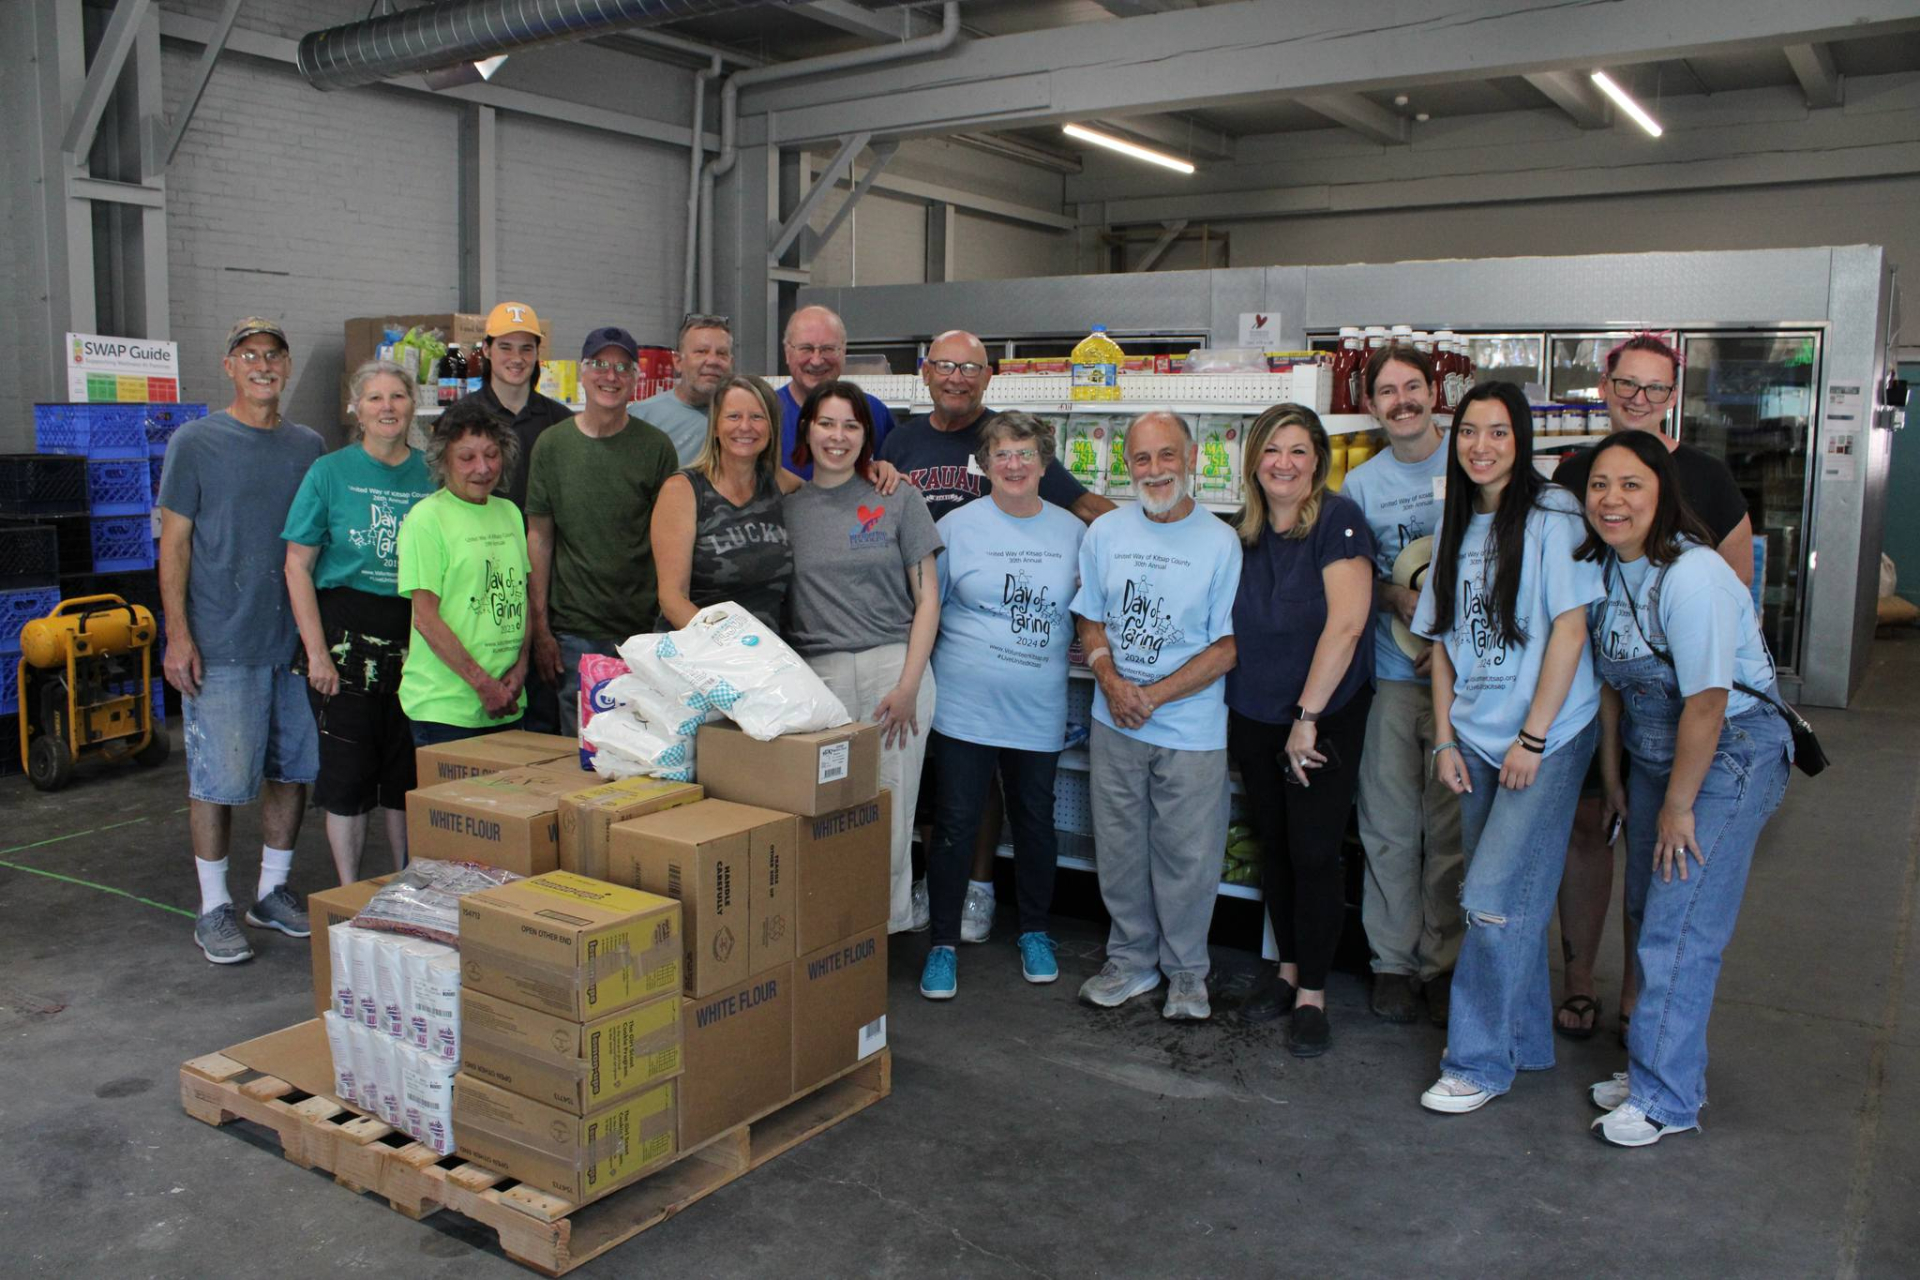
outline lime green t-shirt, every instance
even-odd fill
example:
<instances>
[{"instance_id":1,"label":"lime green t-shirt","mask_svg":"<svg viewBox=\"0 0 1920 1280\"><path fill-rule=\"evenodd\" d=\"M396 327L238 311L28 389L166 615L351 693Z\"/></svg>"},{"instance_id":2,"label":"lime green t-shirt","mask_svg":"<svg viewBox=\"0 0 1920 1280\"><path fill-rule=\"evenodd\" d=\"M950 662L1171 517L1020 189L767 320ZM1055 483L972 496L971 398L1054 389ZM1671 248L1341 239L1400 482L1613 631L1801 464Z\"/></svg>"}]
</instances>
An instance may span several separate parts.
<instances>
[{"instance_id":1,"label":"lime green t-shirt","mask_svg":"<svg viewBox=\"0 0 1920 1280\"><path fill-rule=\"evenodd\" d=\"M442 619L476 662L493 677L502 678L518 659L526 630L528 554L521 515L511 502L497 497L476 505L442 489L416 503L399 526L398 594L410 597L419 589L437 595ZM413 719L473 728L492 724L473 688L435 655L416 628L412 631L399 691L402 709ZM515 711L507 719L525 710L524 690Z\"/></svg>"},{"instance_id":2,"label":"lime green t-shirt","mask_svg":"<svg viewBox=\"0 0 1920 1280\"><path fill-rule=\"evenodd\" d=\"M621 640L652 628L657 610L657 582L649 535L652 507L662 485L678 468L678 456L670 439L654 425L629 417L626 427L611 437L590 437L582 433L575 418L560 422L541 434L534 448L528 479L527 514L552 518L555 528L552 573L548 596L548 618L553 631L593 638Z\"/></svg>"}]
</instances>

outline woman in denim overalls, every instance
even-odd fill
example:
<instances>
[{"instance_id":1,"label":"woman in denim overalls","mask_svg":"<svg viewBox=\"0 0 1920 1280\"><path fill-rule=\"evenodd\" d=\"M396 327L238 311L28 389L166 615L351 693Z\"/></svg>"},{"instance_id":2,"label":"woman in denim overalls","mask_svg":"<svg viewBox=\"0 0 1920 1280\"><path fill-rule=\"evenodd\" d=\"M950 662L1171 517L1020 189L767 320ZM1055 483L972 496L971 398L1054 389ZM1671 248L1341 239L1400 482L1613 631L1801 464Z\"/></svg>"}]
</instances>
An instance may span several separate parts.
<instances>
[{"instance_id":1,"label":"woman in denim overalls","mask_svg":"<svg viewBox=\"0 0 1920 1280\"><path fill-rule=\"evenodd\" d=\"M1705 1099L1706 1031L1722 954L1732 935L1757 838L1784 794L1791 752L1790 730L1768 699L1777 698L1773 669L1748 592L1714 551L1704 528L1683 502L1665 445L1647 433L1616 435L1593 459L1584 504L1592 533L1578 555L1603 562L1609 594L1590 614L1596 663L1603 681L1601 764L1608 822L1624 816L1627 831L1626 914L1640 928L1635 959L1643 986L1628 1036L1629 1070L1592 1087L1592 1101L1608 1111L1591 1128L1613 1145L1643 1147L1670 1133L1693 1130ZM1619 772L1622 748L1631 762L1624 785Z\"/></svg>"}]
</instances>

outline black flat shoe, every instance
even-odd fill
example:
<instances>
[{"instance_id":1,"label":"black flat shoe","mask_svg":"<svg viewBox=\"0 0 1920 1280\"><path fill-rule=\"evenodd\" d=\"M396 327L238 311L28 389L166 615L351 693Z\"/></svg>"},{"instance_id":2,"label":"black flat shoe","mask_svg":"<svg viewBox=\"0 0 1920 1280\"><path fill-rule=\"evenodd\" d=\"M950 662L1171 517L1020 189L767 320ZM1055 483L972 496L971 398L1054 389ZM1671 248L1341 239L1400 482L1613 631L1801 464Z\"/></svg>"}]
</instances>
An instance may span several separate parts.
<instances>
[{"instance_id":1,"label":"black flat shoe","mask_svg":"<svg viewBox=\"0 0 1920 1280\"><path fill-rule=\"evenodd\" d=\"M1243 1022L1264 1023L1286 1017L1293 1013L1296 989L1293 984L1279 977L1276 972L1270 972L1241 1003L1237 1015Z\"/></svg>"},{"instance_id":2,"label":"black flat shoe","mask_svg":"<svg viewBox=\"0 0 1920 1280\"><path fill-rule=\"evenodd\" d=\"M1315 1057L1324 1053L1330 1047L1330 1024L1323 1008L1305 1004L1295 1007L1289 1039L1289 1050L1293 1056L1301 1058Z\"/></svg>"}]
</instances>

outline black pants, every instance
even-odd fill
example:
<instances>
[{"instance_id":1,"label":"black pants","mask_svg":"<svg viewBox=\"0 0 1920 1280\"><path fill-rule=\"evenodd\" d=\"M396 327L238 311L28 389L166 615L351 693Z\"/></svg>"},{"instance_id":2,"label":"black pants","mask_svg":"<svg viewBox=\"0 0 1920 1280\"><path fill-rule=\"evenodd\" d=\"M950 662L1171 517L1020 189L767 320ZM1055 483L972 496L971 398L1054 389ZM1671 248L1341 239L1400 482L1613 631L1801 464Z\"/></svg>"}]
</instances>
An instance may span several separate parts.
<instances>
[{"instance_id":1,"label":"black pants","mask_svg":"<svg viewBox=\"0 0 1920 1280\"><path fill-rule=\"evenodd\" d=\"M931 731L928 752L935 764L936 798L927 873L933 945L957 945L976 837L991 778L998 772L1013 833L1019 932L1046 932L1055 879L1057 847L1054 824L1054 780L1059 753L1024 751L972 743Z\"/></svg>"},{"instance_id":2,"label":"black pants","mask_svg":"<svg viewBox=\"0 0 1920 1280\"><path fill-rule=\"evenodd\" d=\"M1281 962L1299 965L1298 987L1308 990L1323 990L1345 918L1341 850L1355 794L1372 689L1363 687L1343 707L1318 721L1317 749L1339 761L1307 772L1310 787L1288 781L1284 750L1292 724L1269 724L1230 713L1228 751L1241 775L1249 816L1262 848L1262 891Z\"/></svg>"}]
</instances>

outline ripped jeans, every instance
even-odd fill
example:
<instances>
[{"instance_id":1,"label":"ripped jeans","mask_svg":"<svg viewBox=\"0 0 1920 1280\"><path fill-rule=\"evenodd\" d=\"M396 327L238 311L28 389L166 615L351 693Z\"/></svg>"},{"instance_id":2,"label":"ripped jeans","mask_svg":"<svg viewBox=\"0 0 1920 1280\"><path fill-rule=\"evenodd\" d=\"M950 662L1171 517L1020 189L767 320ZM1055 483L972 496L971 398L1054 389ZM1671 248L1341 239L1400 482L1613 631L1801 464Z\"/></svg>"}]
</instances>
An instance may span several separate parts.
<instances>
[{"instance_id":1,"label":"ripped jeans","mask_svg":"<svg viewBox=\"0 0 1920 1280\"><path fill-rule=\"evenodd\" d=\"M1471 750L1463 750L1473 790L1461 796L1461 824L1466 863L1461 905L1467 926L1454 973L1447 1045L1441 1071L1496 1094L1508 1091L1518 1070L1543 1070L1554 1066L1548 934L1579 794L1598 735L1597 719L1564 745L1542 757L1534 783L1521 790L1506 790L1499 784L1499 768Z\"/></svg>"}]
</instances>

